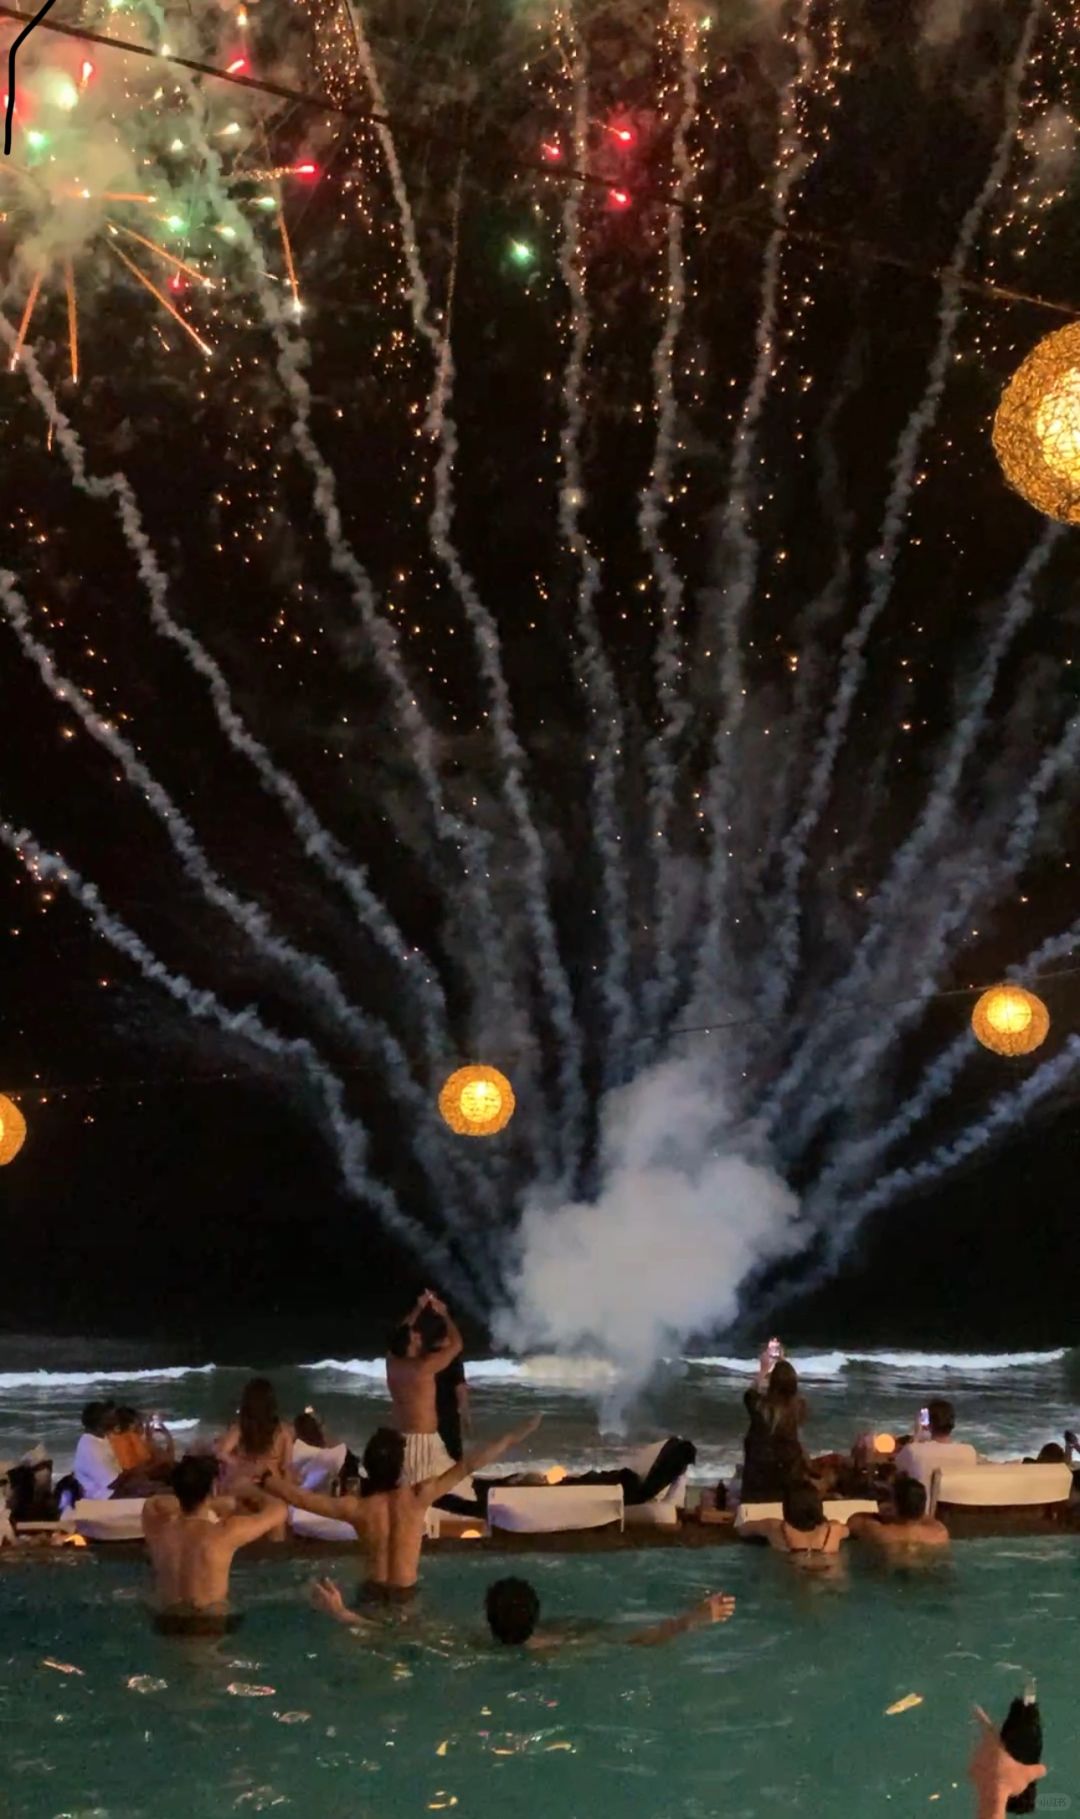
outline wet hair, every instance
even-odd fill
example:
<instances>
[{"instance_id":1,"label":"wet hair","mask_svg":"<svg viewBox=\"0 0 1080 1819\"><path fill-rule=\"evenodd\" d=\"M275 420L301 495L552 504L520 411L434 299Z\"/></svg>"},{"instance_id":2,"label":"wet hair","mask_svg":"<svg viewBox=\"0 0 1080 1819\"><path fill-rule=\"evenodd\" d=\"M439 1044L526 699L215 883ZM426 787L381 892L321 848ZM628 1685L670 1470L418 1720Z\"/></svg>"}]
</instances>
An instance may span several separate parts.
<instances>
[{"instance_id":1,"label":"wet hair","mask_svg":"<svg viewBox=\"0 0 1080 1819\"><path fill-rule=\"evenodd\" d=\"M115 1405L110 1402L94 1402L84 1405L81 1418L84 1431L96 1435L106 1428L115 1411Z\"/></svg>"},{"instance_id":2,"label":"wet hair","mask_svg":"<svg viewBox=\"0 0 1080 1819\"><path fill-rule=\"evenodd\" d=\"M534 1632L540 1613L540 1600L533 1586L528 1582L516 1577L507 1577L492 1584L487 1591L485 1601L486 1617L494 1638L502 1644L520 1645L526 1642Z\"/></svg>"},{"instance_id":3,"label":"wet hair","mask_svg":"<svg viewBox=\"0 0 1080 1819\"><path fill-rule=\"evenodd\" d=\"M782 1505L783 1519L788 1526L801 1533L811 1532L822 1525L825 1519L822 1501L819 1494L812 1484L802 1482L789 1486L784 1495Z\"/></svg>"},{"instance_id":4,"label":"wet hair","mask_svg":"<svg viewBox=\"0 0 1080 1819\"><path fill-rule=\"evenodd\" d=\"M893 1493L897 1516L903 1522L915 1522L925 1516L927 1507L927 1494L925 1486L917 1479L905 1474L899 1474L894 1482Z\"/></svg>"},{"instance_id":5,"label":"wet hair","mask_svg":"<svg viewBox=\"0 0 1080 1819\"><path fill-rule=\"evenodd\" d=\"M326 1436L320 1421L313 1410L305 1409L294 1418L293 1426L296 1438L304 1443L317 1448L323 1448L326 1444Z\"/></svg>"},{"instance_id":6,"label":"wet hair","mask_svg":"<svg viewBox=\"0 0 1080 1819\"><path fill-rule=\"evenodd\" d=\"M173 1469L170 1479L172 1489L177 1498L184 1513L191 1514L201 1506L212 1493L217 1475L218 1466L215 1457L203 1454L186 1454Z\"/></svg>"},{"instance_id":7,"label":"wet hair","mask_svg":"<svg viewBox=\"0 0 1080 1819\"><path fill-rule=\"evenodd\" d=\"M1066 1456L1064 1448L1058 1443L1047 1443L1041 1448L1035 1463L1066 1463Z\"/></svg>"},{"instance_id":8,"label":"wet hair","mask_svg":"<svg viewBox=\"0 0 1080 1819\"><path fill-rule=\"evenodd\" d=\"M249 1458L258 1458L270 1452L280 1421L275 1391L267 1378L253 1378L246 1385L242 1395L239 1412L240 1447L243 1454Z\"/></svg>"},{"instance_id":9,"label":"wet hair","mask_svg":"<svg viewBox=\"0 0 1080 1819\"><path fill-rule=\"evenodd\" d=\"M142 1418L138 1411L130 1407L122 1406L115 1410L115 1430L121 1432L130 1432L139 1424Z\"/></svg>"},{"instance_id":10,"label":"wet hair","mask_svg":"<svg viewBox=\"0 0 1080 1819\"><path fill-rule=\"evenodd\" d=\"M387 1347L388 1355L401 1359L407 1358L409 1354L413 1327L406 1323L402 1323L392 1330L389 1338Z\"/></svg>"},{"instance_id":11,"label":"wet hair","mask_svg":"<svg viewBox=\"0 0 1080 1819\"><path fill-rule=\"evenodd\" d=\"M397 1430L383 1427L376 1430L367 1443L363 1457L363 1465L366 1476L368 1494L390 1491L398 1487L404 1463L405 1449L404 1437Z\"/></svg>"},{"instance_id":12,"label":"wet hair","mask_svg":"<svg viewBox=\"0 0 1080 1819\"><path fill-rule=\"evenodd\" d=\"M955 1427L955 1413L952 1403L944 1399L936 1399L928 1402L927 1409L930 1435L945 1438L952 1433Z\"/></svg>"}]
</instances>

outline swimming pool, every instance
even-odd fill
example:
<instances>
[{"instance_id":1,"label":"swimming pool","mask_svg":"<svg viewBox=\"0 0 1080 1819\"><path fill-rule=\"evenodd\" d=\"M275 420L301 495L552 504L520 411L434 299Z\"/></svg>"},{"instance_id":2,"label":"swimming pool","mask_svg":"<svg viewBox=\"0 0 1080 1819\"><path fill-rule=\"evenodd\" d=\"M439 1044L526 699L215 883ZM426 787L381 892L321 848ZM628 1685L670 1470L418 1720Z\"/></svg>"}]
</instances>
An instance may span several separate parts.
<instances>
[{"instance_id":1,"label":"swimming pool","mask_svg":"<svg viewBox=\"0 0 1080 1819\"><path fill-rule=\"evenodd\" d=\"M1027 1670L1038 1674L1051 1773L1039 1811L1080 1809L1080 1730L1075 1721L1075 1683L1080 1654L1073 1539L961 1543L950 1560L919 1571L890 1571L853 1556L844 1584L809 1582L780 1559L746 1546L680 1556L670 1551L588 1557L439 1558L426 1561L418 1627L388 1629L372 1647L308 1609L304 1594L312 1569L294 1561L238 1565L234 1591L247 1617L240 1633L222 1644L180 1645L151 1634L141 1607L147 1581L139 1563L86 1555L17 1562L0 1570L0 1713L4 1742L0 1811L17 1819L195 1819L281 1810L323 1819L362 1819L455 1811L456 1819L593 1819L612 1807L625 1819L880 1818L885 1811L969 1814L964 1774L973 1699L1001 1716ZM651 1650L624 1649L612 1641L543 1658L479 1645L483 1588L503 1570L525 1572L538 1588L547 1618L596 1617L625 1628L675 1612L711 1589L731 1589L739 1600L735 1620ZM924 1703L892 1718L884 1708L912 1692Z\"/></svg>"}]
</instances>

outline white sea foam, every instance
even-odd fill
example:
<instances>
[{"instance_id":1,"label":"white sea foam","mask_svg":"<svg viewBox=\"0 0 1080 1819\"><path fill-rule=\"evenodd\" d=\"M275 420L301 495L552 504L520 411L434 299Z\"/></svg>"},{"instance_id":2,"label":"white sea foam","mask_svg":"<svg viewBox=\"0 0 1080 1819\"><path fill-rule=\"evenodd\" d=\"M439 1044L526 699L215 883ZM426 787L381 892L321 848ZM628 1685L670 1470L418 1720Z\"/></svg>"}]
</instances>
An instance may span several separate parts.
<instances>
[{"instance_id":1,"label":"white sea foam","mask_svg":"<svg viewBox=\"0 0 1080 1819\"><path fill-rule=\"evenodd\" d=\"M144 1370L54 1371L41 1370L16 1372L0 1372L0 1390L37 1388L45 1390L88 1387L100 1384L171 1381L194 1375L207 1375L218 1368L214 1363L200 1366L178 1367Z\"/></svg>"}]
</instances>

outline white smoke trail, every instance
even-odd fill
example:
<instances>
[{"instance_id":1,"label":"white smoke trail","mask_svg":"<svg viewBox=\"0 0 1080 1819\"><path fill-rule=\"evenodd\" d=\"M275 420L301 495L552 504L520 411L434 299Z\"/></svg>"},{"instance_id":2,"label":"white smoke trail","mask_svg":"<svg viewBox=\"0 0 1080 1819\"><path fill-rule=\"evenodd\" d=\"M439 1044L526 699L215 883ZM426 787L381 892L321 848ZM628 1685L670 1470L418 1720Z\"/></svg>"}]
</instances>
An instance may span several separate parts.
<instances>
[{"instance_id":1,"label":"white smoke trail","mask_svg":"<svg viewBox=\"0 0 1080 1819\"><path fill-rule=\"evenodd\" d=\"M455 379L451 337L453 278L445 325L441 332L432 317L430 290L424 273L412 207L388 115L389 111L375 60L354 0L344 0L360 64L376 110L384 117L377 129L399 218L402 249L408 275L406 293L415 330L431 349L435 372L425 414L425 432L439 451L433 474L433 506L428 520L432 548L446 571L472 633L490 705L492 731L501 765L500 783L524 853L525 910L560 1054L561 1142L563 1173L571 1174L579 1157L585 1114L581 1069L581 1038L551 910L546 856L532 811L525 777L527 760L516 731L510 694L503 668L498 627L463 560L454 537L455 502L454 478L458 448L457 428L450 409ZM507 994L504 1016L512 1020L519 1012L512 993ZM456 275L457 239L455 231L453 271Z\"/></svg>"},{"instance_id":2,"label":"white smoke trail","mask_svg":"<svg viewBox=\"0 0 1080 1819\"><path fill-rule=\"evenodd\" d=\"M732 563L720 586L721 693L722 713L717 729L706 796L706 813L711 835L707 911L699 957L695 997L700 1004L714 1003L722 992L722 940L729 866L728 844L732 778L732 750L742 722L746 698L741 651L742 623L756 584L760 551L750 523L758 431L776 365L776 333L780 299L781 268L792 192L809 167L813 156L803 142L800 113L802 98L816 65L809 27L813 0L800 0L792 30L798 58L781 91L771 202L772 227L764 255L761 303L755 331L755 361L736 432L728 496L720 521L720 559Z\"/></svg>"},{"instance_id":3,"label":"white smoke trail","mask_svg":"<svg viewBox=\"0 0 1080 1819\"><path fill-rule=\"evenodd\" d=\"M685 688L682 629L683 579L662 534L677 458L678 402L673 361L684 322L687 298L684 247L685 207L695 175L687 141L698 109L698 22L688 19L681 26L681 108L675 126L672 154L675 182L667 210L666 257L667 272L666 313L652 359L653 392L656 432L648 483L639 499L638 526L660 597L660 620L653 661L661 723L646 752L650 785L650 834L656 877L654 975L645 988L646 1019L653 1033L663 1024L677 989L669 836L677 783L676 748L692 712Z\"/></svg>"},{"instance_id":4,"label":"white smoke trail","mask_svg":"<svg viewBox=\"0 0 1080 1819\"><path fill-rule=\"evenodd\" d=\"M930 928L920 960L921 999L907 1005L907 1019L883 1020L878 1029L851 1050L836 1044L837 1028L871 988L881 949L899 932L907 941L912 925L911 898L932 848L943 837L955 808L957 787L981 733L1007 652L1034 610L1034 586L1065 532L1061 524L1046 525L1006 596L1005 608L950 737L941 762L934 767L932 785L920 817L896 855L872 904L871 918L824 1016L817 1019L808 1037L759 1115L763 1122L775 1122L812 1071L820 1081L820 1070L830 1053L841 1055L841 1078L804 1107L792 1130L794 1149L807 1142L817 1124L875 1064L937 985L937 970L945 957L949 936L966 921L967 909L999 867L991 859L980 866L971 865L960 905L951 904Z\"/></svg>"},{"instance_id":5,"label":"white smoke trail","mask_svg":"<svg viewBox=\"0 0 1080 1819\"><path fill-rule=\"evenodd\" d=\"M600 1353L618 1365L622 1381L608 1417L618 1420L622 1403L668 1349L678 1351L688 1336L732 1319L739 1285L756 1266L790 1252L805 1240L795 1197L779 1176L740 1153L736 1132L726 1128L715 1082L695 1061L668 1059L607 1097L602 1111L600 1150L602 1190L589 1205L536 1194L526 1203L509 1278L514 1300L493 1329L500 1341L517 1349L532 1345Z\"/></svg>"},{"instance_id":6,"label":"white smoke trail","mask_svg":"<svg viewBox=\"0 0 1080 1819\"><path fill-rule=\"evenodd\" d=\"M851 1209L850 1222L854 1224L902 1194L906 1195L930 1183L968 1159L1022 1119L1030 1110L1063 1085L1080 1061L1080 1035L1069 1036L1060 1054L1045 1062L1012 1091L999 1097L983 1119L963 1132L960 1137L936 1149L931 1156L909 1168L896 1169L876 1183Z\"/></svg>"},{"instance_id":7,"label":"white smoke trail","mask_svg":"<svg viewBox=\"0 0 1080 1819\"><path fill-rule=\"evenodd\" d=\"M193 670L207 686L216 718L231 747L250 762L266 792L278 800L306 853L345 891L362 925L381 948L404 972L407 984L417 995L422 1013L428 1064L435 1068L445 1057L448 1047L445 1000L428 956L409 949L404 936L368 882L365 868L355 863L323 825L293 778L276 764L265 746L251 732L235 706L226 677L211 654L192 632L175 620L168 606L168 582L144 528L135 494L124 473L96 477L88 474L82 443L44 378L30 348L24 348L19 359L33 394L49 422L76 486L91 497L112 502L127 544L132 553L148 599L152 624L162 636L179 645ZM12 348L16 338L5 318L0 315L0 335Z\"/></svg>"},{"instance_id":8,"label":"white smoke trail","mask_svg":"<svg viewBox=\"0 0 1080 1819\"><path fill-rule=\"evenodd\" d=\"M1008 167L1019 120L1023 80L1044 3L1032 0L1005 86L1005 119L985 181L964 217L943 279L937 338L923 395L903 430L892 464L892 479L878 543L866 562L869 590L866 602L844 642L839 684L817 749L799 817L784 848L785 867L781 894L786 913L773 929L781 1003L790 989L799 961L799 884L807 859L809 841L825 808L837 755L845 738L853 706L865 672L867 647L872 630L891 596L895 563L902 545L923 440L937 420L963 306L963 278L979 229Z\"/></svg>"},{"instance_id":9,"label":"white smoke trail","mask_svg":"<svg viewBox=\"0 0 1080 1819\"><path fill-rule=\"evenodd\" d=\"M429 1266L435 1265L455 1296L475 1314L481 1313L472 1287L442 1243L404 1213L390 1189L372 1178L366 1167L367 1134L363 1126L347 1114L342 1085L305 1038L286 1038L264 1022L253 1007L232 1011L210 991L193 985L184 975L172 973L131 928L106 908L98 891L57 853L45 852L31 834L0 820L0 840L35 879L59 884L87 912L96 931L139 969L145 979L161 987L196 1019L214 1023L228 1036L242 1039L290 1067L298 1066L320 1102L335 1146L343 1182L352 1195L371 1207L389 1230Z\"/></svg>"},{"instance_id":10,"label":"white smoke trail","mask_svg":"<svg viewBox=\"0 0 1080 1819\"><path fill-rule=\"evenodd\" d=\"M595 751L590 752L595 835L601 862L601 884L607 952L599 983L608 1023L601 1074L606 1088L625 1077L633 1015L629 984L630 956L628 884L619 828L617 779L625 732L616 682L604 650L596 615L596 602L602 586L601 566L580 524L585 497L580 447L586 412L582 395L585 355L591 336L591 316L585 284L581 223L581 187L575 180L565 184L558 266L570 303L569 351L563 382L564 421L560 436L562 474L558 510L559 529L579 568L576 611L581 677ZM565 13L573 90L571 139L574 170L585 170L588 163L589 93L585 54L570 8Z\"/></svg>"},{"instance_id":11,"label":"white smoke trail","mask_svg":"<svg viewBox=\"0 0 1080 1819\"><path fill-rule=\"evenodd\" d=\"M183 867L213 906L223 912L246 936L255 950L321 1003L335 1023L363 1049L373 1052L387 1069L398 1094L416 1115L415 1146L450 1223L462 1215L450 1192L441 1132L427 1094L414 1082L405 1053L385 1025L349 1003L336 975L324 962L298 948L276 932L270 918L259 905L234 893L212 868L190 822L124 736L99 716L79 687L59 671L49 648L34 634L30 613L11 573L0 568L0 608L13 629L25 656L34 664L54 699L75 714L92 738L116 760L133 789L140 793L162 826Z\"/></svg>"},{"instance_id":12,"label":"white smoke trail","mask_svg":"<svg viewBox=\"0 0 1080 1819\"><path fill-rule=\"evenodd\" d=\"M312 392L302 369L309 357L308 345L291 332L283 306L266 275L259 244L251 226L224 186L220 158L205 136L199 117L199 96L193 82L182 71L177 73L191 104L189 127L191 143L201 156L216 207L249 262L256 298L274 343L277 373L293 408L291 436L312 480L313 501L325 536L332 566L345 580L371 646L374 661L391 694L439 838L452 848L463 867L464 889L484 966L474 971L474 986L481 1001L489 993L508 1002L512 994L507 974L503 932L489 892L489 841L445 805L435 748L435 735L410 682L401 655L396 627L379 611L372 581L344 532L335 474L323 456L311 431Z\"/></svg>"}]
</instances>

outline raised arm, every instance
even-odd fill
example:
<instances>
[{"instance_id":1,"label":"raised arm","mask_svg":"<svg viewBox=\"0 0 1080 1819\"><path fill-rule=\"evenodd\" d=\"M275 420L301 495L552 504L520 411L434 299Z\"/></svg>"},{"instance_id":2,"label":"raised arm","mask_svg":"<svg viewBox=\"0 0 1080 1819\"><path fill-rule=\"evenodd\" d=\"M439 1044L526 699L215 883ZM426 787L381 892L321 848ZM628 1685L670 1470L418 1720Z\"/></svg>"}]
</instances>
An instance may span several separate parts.
<instances>
[{"instance_id":1,"label":"raised arm","mask_svg":"<svg viewBox=\"0 0 1080 1819\"><path fill-rule=\"evenodd\" d=\"M462 1460L437 1477L423 1481L414 1487L414 1495L425 1509L453 1489L455 1485L487 1465L493 1463L536 1431L543 1417L538 1414L522 1426L507 1433L497 1439L467 1453Z\"/></svg>"},{"instance_id":2,"label":"raised arm","mask_svg":"<svg viewBox=\"0 0 1080 1819\"><path fill-rule=\"evenodd\" d=\"M691 1629L728 1621L735 1612L735 1597L725 1594L711 1594L700 1604L680 1615L633 1633L625 1639L628 1645L651 1646L662 1644Z\"/></svg>"},{"instance_id":3,"label":"raised arm","mask_svg":"<svg viewBox=\"0 0 1080 1819\"><path fill-rule=\"evenodd\" d=\"M1046 1776L1045 1765L1020 1765L1005 1750L996 1727L982 1708L975 1706L975 1713L979 1728L979 1737L969 1765L969 1777L975 1788L975 1819L1005 1819L1008 1799L1025 1791L1032 1782Z\"/></svg>"},{"instance_id":4,"label":"raised arm","mask_svg":"<svg viewBox=\"0 0 1080 1819\"><path fill-rule=\"evenodd\" d=\"M364 1519L365 1509L364 1499L353 1496L334 1496L304 1491L291 1480L269 1473L263 1478L263 1484L269 1495L292 1507L302 1509L311 1513L355 1525Z\"/></svg>"},{"instance_id":5,"label":"raised arm","mask_svg":"<svg viewBox=\"0 0 1080 1819\"><path fill-rule=\"evenodd\" d=\"M463 1351L463 1339L454 1319L444 1302L430 1293L427 1298L427 1304L433 1312L442 1318L446 1327L446 1338L438 1347L426 1353L417 1362L427 1371L436 1374L442 1370Z\"/></svg>"},{"instance_id":6,"label":"raised arm","mask_svg":"<svg viewBox=\"0 0 1080 1819\"><path fill-rule=\"evenodd\" d=\"M225 1520L220 1526L230 1546L237 1548L255 1542L282 1526L285 1513L282 1501L259 1490L252 1489L244 1492L237 1500L237 1511Z\"/></svg>"}]
</instances>

